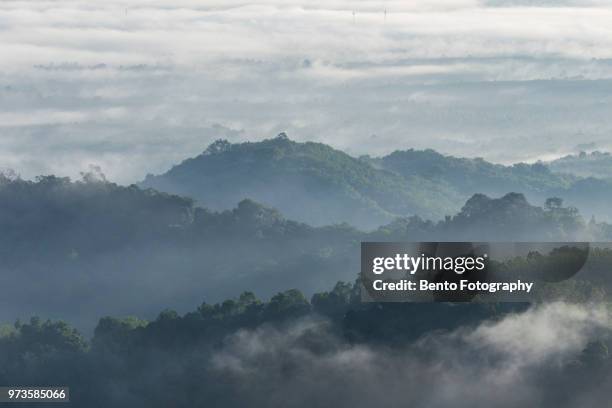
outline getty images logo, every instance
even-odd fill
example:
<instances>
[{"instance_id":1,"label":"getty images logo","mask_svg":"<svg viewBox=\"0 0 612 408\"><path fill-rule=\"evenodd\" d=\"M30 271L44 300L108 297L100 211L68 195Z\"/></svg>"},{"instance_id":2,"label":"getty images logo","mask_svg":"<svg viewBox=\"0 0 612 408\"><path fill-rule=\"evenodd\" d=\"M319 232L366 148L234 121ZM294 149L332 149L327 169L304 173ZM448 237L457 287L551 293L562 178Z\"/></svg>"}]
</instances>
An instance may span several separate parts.
<instances>
[{"instance_id":1,"label":"getty images logo","mask_svg":"<svg viewBox=\"0 0 612 408\"><path fill-rule=\"evenodd\" d=\"M400 302L404 301L419 302L516 301L521 302L530 301L543 293L559 293L554 285L569 279L582 270L581 279L588 279L588 269L583 268L589 256L591 243L580 242L367 242L361 242L361 271L360 278L362 301L372 302Z\"/></svg>"},{"instance_id":2,"label":"getty images logo","mask_svg":"<svg viewBox=\"0 0 612 408\"><path fill-rule=\"evenodd\" d=\"M477 271L483 271L486 267L486 261L488 257L486 253L479 256L461 256L455 257L431 256L423 254L419 256L412 256L406 253L402 254L398 253L393 256L383 257L374 257L372 260L372 272L377 275L382 274L387 271L402 271L413 275L420 271L452 271L460 275L466 272Z\"/></svg>"}]
</instances>

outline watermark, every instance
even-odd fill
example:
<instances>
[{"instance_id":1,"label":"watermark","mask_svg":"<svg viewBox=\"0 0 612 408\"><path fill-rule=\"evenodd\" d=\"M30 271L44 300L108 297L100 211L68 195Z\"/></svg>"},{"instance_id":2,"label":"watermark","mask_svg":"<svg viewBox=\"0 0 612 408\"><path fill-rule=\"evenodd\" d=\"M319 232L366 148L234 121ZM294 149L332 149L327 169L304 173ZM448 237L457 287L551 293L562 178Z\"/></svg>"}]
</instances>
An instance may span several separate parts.
<instances>
[{"instance_id":1,"label":"watermark","mask_svg":"<svg viewBox=\"0 0 612 408\"><path fill-rule=\"evenodd\" d=\"M361 289L362 301L373 302L528 302L548 300L569 300L577 302L596 301L606 297L612 284L612 243L562 242L363 242L361 246Z\"/></svg>"}]
</instances>

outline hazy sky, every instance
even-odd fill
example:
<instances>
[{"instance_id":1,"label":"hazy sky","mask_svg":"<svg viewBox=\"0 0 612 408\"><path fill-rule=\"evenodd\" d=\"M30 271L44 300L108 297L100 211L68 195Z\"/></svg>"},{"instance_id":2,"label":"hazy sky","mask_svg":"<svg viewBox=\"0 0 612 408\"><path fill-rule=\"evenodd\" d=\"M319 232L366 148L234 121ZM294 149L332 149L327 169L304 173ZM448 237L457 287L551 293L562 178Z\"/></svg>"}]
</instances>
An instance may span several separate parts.
<instances>
[{"instance_id":1,"label":"hazy sky","mask_svg":"<svg viewBox=\"0 0 612 408\"><path fill-rule=\"evenodd\" d=\"M124 183L141 180L147 172L158 173L184 158L198 154L214 139L259 140L286 131L292 139L322 141L355 154L382 154L398 149L431 147L446 153L482 157L503 163L554 157L583 148L612 149L612 1L494 0L358 1L326 0L305 2L273 0L254 3L228 0L90 1L5 1L0 2L0 168L12 168L25 177L46 173L75 176L91 164L99 165L110 179Z\"/></svg>"}]
</instances>

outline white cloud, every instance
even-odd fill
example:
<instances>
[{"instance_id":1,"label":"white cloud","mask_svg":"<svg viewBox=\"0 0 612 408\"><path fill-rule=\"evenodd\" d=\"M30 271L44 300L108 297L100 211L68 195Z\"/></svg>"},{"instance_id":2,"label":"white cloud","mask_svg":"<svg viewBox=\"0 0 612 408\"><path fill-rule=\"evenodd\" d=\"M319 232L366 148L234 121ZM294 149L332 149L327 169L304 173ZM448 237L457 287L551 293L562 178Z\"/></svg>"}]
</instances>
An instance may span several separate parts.
<instances>
[{"instance_id":1,"label":"white cloud","mask_svg":"<svg viewBox=\"0 0 612 408\"><path fill-rule=\"evenodd\" d=\"M98 1L1 1L0 8L0 131L5 156L27 177L43 170L78 175L82 161L116 155L119 167L140 159L143 163L113 170L120 182L137 181L147 172L162 172L178 157L194 156L215 138L229 134L237 140L266 138L286 130L293 139L322 141L353 152L379 154L399 148L435 148L448 153L483 157L504 162L565 153L576 145L576 133L604 148L610 144L609 99L612 76L612 3L603 1L552 3L546 1L482 2L474 0L398 1L240 1ZM45 139L53 139L54 155L26 143L46 132ZM207 132L215 124L241 133ZM136 154L145 143L153 160ZM105 150L116 141L124 147L122 152Z\"/></svg>"},{"instance_id":2,"label":"white cloud","mask_svg":"<svg viewBox=\"0 0 612 408\"><path fill-rule=\"evenodd\" d=\"M376 343L351 345L336 336L325 321L300 321L285 329L262 327L256 330L242 331L230 337L211 360L216 374L240 390L240 395L254 405L269 406L280 400L287 407L327 406L331 403L344 407L397 406L399 400L406 406L445 407L513 407L525 405L579 407L583 399L594 400L607 393L607 384L580 387L577 362L589 342L604 338L610 334L610 315L605 307L553 303L531 308L524 312L508 315L496 321L484 322L473 328L463 327L449 333L431 333L412 345L391 347ZM563 395L558 388L561 384L572 387L572 399L566 398L559 405L558 396Z\"/></svg>"}]
</instances>

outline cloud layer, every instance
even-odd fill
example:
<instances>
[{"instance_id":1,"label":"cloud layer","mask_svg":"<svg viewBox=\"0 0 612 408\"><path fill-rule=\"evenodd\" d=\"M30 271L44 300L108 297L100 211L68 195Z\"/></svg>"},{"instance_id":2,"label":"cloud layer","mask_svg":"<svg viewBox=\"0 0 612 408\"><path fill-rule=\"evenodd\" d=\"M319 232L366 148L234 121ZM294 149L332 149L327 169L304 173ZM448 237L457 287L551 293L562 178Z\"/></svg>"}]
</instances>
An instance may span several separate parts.
<instances>
[{"instance_id":1,"label":"cloud layer","mask_svg":"<svg viewBox=\"0 0 612 408\"><path fill-rule=\"evenodd\" d=\"M181 159L199 153L210 141L222 136L234 141L263 139L284 130L294 139L323 141L356 154L382 154L396 149L432 147L453 154L485 157L497 161L531 160L564 154L582 142L608 149L612 67L612 3L604 0L583 2L442 0L417 2L332 0L302 3L295 1L114 1L103 2L35 1L2 1L0 14L0 167L10 167L27 177L50 172L75 176L90 164L99 164L111 179L126 183L139 180L148 172L159 172Z\"/></svg>"},{"instance_id":2,"label":"cloud layer","mask_svg":"<svg viewBox=\"0 0 612 408\"><path fill-rule=\"evenodd\" d=\"M330 332L326 322L303 321L285 330L262 328L255 331L244 331L232 336L212 360L217 377L238 390L237 394L254 406L269 406L282 405L288 407L318 406L361 407L381 406L448 407L484 407L549 406L580 407L588 398L591 404L607 392L603 383L585 393L575 364L588 343L609 333L610 317L605 309L574 306L561 303L554 303L532 309L497 321L485 322L474 328L463 328L454 332L431 334L414 345L400 349L369 345L348 345ZM564 389L572 390L572 394L565 396Z\"/></svg>"}]
</instances>

